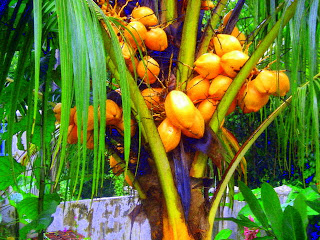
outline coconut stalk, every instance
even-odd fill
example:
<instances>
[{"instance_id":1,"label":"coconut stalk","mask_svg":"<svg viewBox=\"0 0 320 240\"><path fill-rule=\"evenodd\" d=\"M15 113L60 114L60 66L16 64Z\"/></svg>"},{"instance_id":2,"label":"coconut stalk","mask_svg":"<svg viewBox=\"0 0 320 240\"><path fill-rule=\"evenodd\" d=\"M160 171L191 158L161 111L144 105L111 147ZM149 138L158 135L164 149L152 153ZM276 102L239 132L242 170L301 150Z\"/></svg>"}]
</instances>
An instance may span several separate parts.
<instances>
[{"instance_id":1,"label":"coconut stalk","mask_svg":"<svg viewBox=\"0 0 320 240\"><path fill-rule=\"evenodd\" d=\"M197 0L189 0L186 11L186 15L184 20L184 24L182 34L181 44L179 52L178 62L177 77L177 90L184 90L187 82L191 75L193 63L194 63L196 46L197 40L197 35L198 27L200 12L201 1Z\"/></svg>"}]
</instances>

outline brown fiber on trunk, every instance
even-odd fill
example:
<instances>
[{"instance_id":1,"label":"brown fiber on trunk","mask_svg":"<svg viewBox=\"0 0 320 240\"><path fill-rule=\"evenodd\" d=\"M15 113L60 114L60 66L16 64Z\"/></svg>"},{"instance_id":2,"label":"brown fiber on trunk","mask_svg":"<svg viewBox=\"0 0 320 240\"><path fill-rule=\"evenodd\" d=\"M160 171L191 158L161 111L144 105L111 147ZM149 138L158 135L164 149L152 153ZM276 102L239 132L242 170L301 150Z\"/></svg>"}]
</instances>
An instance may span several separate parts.
<instances>
[{"instance_id":1,"label":"brown fiber on trunk","mask_svg":"<svg viewBox=\"0 0 320 240\"><path fill-rule=\"evenodd\" d=\"M201 189L192 189L191 192L191 201L189 215L188 222L189 228L191 232L196 240L200 240L204 238L204 236L207 231L209 227L209 224L207 220L207 213L205 205L205 200L203 196L202 191Z\"/></svg>"},{"instance_id":2,"label":"brown fiber on trunk","mask_svg":"<svg viewBox=\"0 0 320 240\"><path fill-rule=\"evenodd\" d=\"M162 193L159 181L158 181L157 173L153 172L150 174L139 177L139 181L147 196L147 199L143 200L142 201L143 208L148 218L150 224L152 236L151 236L153 240L162 240L163 236L163 231L162 216L163 206L162 208L163 198Z\"/></svg>"}]
</instances>

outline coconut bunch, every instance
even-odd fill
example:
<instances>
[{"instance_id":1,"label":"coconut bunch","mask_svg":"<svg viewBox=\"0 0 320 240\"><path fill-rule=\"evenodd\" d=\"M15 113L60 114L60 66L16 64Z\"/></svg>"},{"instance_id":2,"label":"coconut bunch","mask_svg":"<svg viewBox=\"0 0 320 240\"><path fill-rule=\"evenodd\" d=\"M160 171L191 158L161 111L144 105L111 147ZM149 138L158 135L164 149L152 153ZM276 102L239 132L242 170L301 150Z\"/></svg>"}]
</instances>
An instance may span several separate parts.
<instances>
[{"instance_id":1,"label":"coconut bunch","mask_svg":"<svg viewBox=\"0 0 320 240\"><path fill-rule=\"evenodd\" d=\"M241 43L235 36L227 34L218 34L211 39L214 51L202 55L194 62L194 69L199 75L189 81L187 87L187 94L194 103L198 103L198 107L201 111L206 121L210 120L217 106L232 82L242 67L250 57L243 52ZM255 68L250 75L250 77L242 87L229 109L227 114L230 114L235 109L237 104L242 109L243 113L258 112L268 101L270 95L281 96L285 96L290 88L290 84L289 79L283 71L278 72L266 70L259 71Z\"/></svg>"},{"instance_id":2,"label":"coconut bunch","mask_svg":"<svg viewBox=\"0 0 320 240\"><path fill-rule=\"evenodd\" d=\"M165 109L164 119L158 127L159 133L167 152L175 148L179 143L182 135L193 138L199 139L203 137L205 126L212 117L220 101L236 76L249 57L242 49L241 43L236 37L226 34L218 34L212 39L214 51L203 54L194 62L194 69L197 75L188 81L185 92L174 90L165 96L162 88L149 88L141 91L150 110L159 114ZM229 108L227 115L231 113L235 110L237 105L242 109L243 113L258 112L268 101L270 95L281 96L285 96L290 88L290 84L289 79L284 72L279 72L266 70L258 71L255 69L241 89Z\"/></svg>"},{"instance_id":3,"label":"coconut bunch","mask_svg":"<svg viewBox=\"0 0 320 240\"><path fill-rule=\"evenodd\" d=\"M138 50L138 48L144 52L147 50L158 51L164 51L168 46L167 34L160 26L156 16L151 8L144 6L138 6L133 9L128 23L123 21L121 22L122 28L113 27L116 34L118 36L123 56L129 70L133 75L136 72L138 76L147 84L151 84L155 83L160 72L160 68L158 62L148 55L142 56ZM106 15L110 15L110 8Z\"/></svg>"},{"instance_id":4,"label":"coconut bunch","mask_svg":"<svg viewBox=\"0 0 320 240\"><path fill-rule=\"evenodd\" d=\"M98 120L99 126L104 123L106 127L112 129L116 129L119 133L123 135L124 129L123 117L122 112L122 108L114 101L110 99L106 99L106 119L105 123L100 122L101 116L100 112L100 107L98 107ZM70 108L70 115L67 140L68 144L76 144L79 138L77 128L79 126L80 122L76 113L76 107ZM93 136L94 128L94 109L93 105L89 105L88 109L87 136L87 143L86 145L88 149L94 149L94 140ZM56 118L58 124L61 118L61 103L59 103L54 107L53 111ZM133 119L131 119L131 135L134 135L135 131L135 123ZM80 135L81 143L83 140L83 130L81 130L81 137Z\"/></svg>"},{"instance_id":5,"label":"coconut bunch","mask_svg":"<svg viewBox=\"0 0 320 240\"><path fill-rule=\"evenodd\" d=\"M157 18L152 9L145 6L138 6L133 9L124 26L116 30L118 34L123 56L130 72L136 75L149 87L141 91L148 108L152 113L160 136L167 152L176 148L180 141L182 135L200 140L204 135L205 125L209 122L225 93L238 73L249 58L245 47L246 37L235 25L230 35L221 33L226 26L232 14L232 10L224 17L220 28L210 42L209 52L198 57L194 63L194 77L187 82L185 91L174 90L169 92L165 83L161 83L161 87L155 87L161 82L158 77L161 70L157 61L149 55L141 56L141 52L155 51L159 52L165 51L168 46L167 34L160 26ZM289 79L283 71L278 72L267 70L260 71L255 69L243 85L229 108L227 115L233 112L238 104L244 114L259 111L268 101L270 95L283 96L289 91L290 87ZM202 8L208 10L213 8L212 1L201 1ZM137 52L138 48L143 51Z\"/></svg>"},{"instance_id":6,"label":"coconut bunch","mask_svg":"<svg viewBox=\"0 0 320 240\"><path fill-rule=\"evenodd\" d=\"M153 113L154 119L158 125L158 131L161 139L167 152L171 151L177 147L181 139L182 135L192 138L199 139L203 137L205 129L205 121L200 111L186 93L178 90L172 90L167 94L165 89L159 88L145 88L141 93L150 111Z\"/></svg>"},{"instance_id":7,"label":"coconut bunch","mask_svg":"<svg viewBox=\"0 0 320 240\"><path fill-rule=\"evenodd\" d=\"M155 83L160 73L160 69L159 65L157 61L151 57L147 55L141 57L140 54L136 54L138 47L142 49L146 49L154 51L164 51L168 46L167 34L159 25L159 21L151 8L144 6L140 6L135 8L134 8L131 14L131 20L125 28L123 33L124 37L124 41L122 45L122 52L125 59L128 67L131 73L133 74L136 72L138 76L147 84L151 84Z\"/></svg>"}]
</instances>

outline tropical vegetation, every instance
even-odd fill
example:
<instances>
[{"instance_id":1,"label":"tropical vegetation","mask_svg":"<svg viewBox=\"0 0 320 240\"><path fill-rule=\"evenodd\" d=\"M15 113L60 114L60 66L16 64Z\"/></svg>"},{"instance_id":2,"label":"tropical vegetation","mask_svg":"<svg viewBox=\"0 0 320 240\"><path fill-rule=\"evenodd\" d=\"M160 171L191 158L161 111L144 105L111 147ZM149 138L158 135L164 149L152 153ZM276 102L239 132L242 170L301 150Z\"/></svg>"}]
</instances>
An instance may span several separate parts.
<instances>
[{"instance_id":1,"label":"tropical vegetation","mask_svg":"<svg viewBox=\"0 0 320 240\"><path fill-rule=\"evenodd\" d=\"M311 182L319 186L320 179L319 106L319 0L228 1L186 0L118 0L104 1L82 0L3 0L0 9L0 112L2 123L8 127L0 137L6 141L6 152L1 158L0 191L11 189L21 193L21 181L38 189L36 196L29 191L23 191L23 200L17 204L17 208L27 213L29 221L22 221L27 225L16 235L23 239L31 229L38 230L40 240L51 221L51 215L62 198L80 198L85 182L91 181L91 197L95 197L101 191L110 167L115 175L123 174L125 180L137 191L152 228L152 239L211 239L217 211L227 192L232 199L234 187L238 182L252 206L258 205L240 179L250 185L247 174L250 164L244 156L261 135L271 135L272 147L264 145L267 152L274 152L272 168L290 172L292 167L299 172L303 188L307 178L314 176ZM12 138L26 134L26 154L16 160L12 152ZM274 211L260 222L267 229L276 226ZM291 239L291 231L280 234L278 228L274 228L272 236L278 239ZM306 226L306 216L301 216L299 222L289 221L284 224L288 227ZM289 208L283 214L299 216L301 210ZM264 193L276 199L268 184L263 184ZM261 150L251 158L257 159L266 152ZM298 239L306 239L306 234L297 234ZM213 186L215 190L212 197L208 190ZM249 119L250 125L245 125L242 119ZM261 217L263 212L260 208L255 212ZM271 169L260 178L271 174ZM18 147L23 149L22 143L18 141Z\"/></svg>"}]
</instances>

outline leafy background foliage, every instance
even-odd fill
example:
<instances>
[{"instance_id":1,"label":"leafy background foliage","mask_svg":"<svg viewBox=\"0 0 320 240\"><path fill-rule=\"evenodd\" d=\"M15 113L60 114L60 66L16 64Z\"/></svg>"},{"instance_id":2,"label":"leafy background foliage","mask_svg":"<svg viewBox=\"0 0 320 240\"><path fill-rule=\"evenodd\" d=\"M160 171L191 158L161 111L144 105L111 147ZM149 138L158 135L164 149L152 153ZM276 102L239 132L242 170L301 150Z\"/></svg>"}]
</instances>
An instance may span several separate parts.
<instances>
[{"instance_id":1,"label":"leafy background foliage","mask_svg":"<svg viewBox=\"0 0 320 240\"><path fill-rule=\"evenodd\" d=\"M75 147L68 146L66 140L70 106L77 105L78 118L83 118L84 131L86 127L86 111L89 104L93 104L96 117L98 106L105 110L106 90L112 89L114 84L121 86L125 120L125 125L130 126L132 93L130 96L128 81L125 74L125 65L120 52L116 37L111 34L111 50L104 52L104 38L99 23L101 16L92 1L52 1L10 0L1 2L0 15L0 114L3 123L8 123L8 132L0 137L6 140L8 157L0 157L0 181L0 190L5 190L9 186L17 186L17 178L27 167L40 192L38 196L40 209L46 214L47 197L59 190L60 183L70 196L80 197L83 191L86 197L99 195L100 191L110 184L109 168L105 164L104 128L95 128L95 149L91 152L87 151L85 145L80 143ZM270 69L286 69L291 81L291 93L293 98L289 106L259 138L246 156L248 163L248 186L257 187L266 180L274 186L289 183L303 187L320 182L319 111L319 58L319 0L299 1L293 19L279 33L276 40L264 55L257 66L260 70L270 65ZM276 21L281 20L283 12L292 1L279 0L261 1L247 0L239 16L238 26L252 41L249 50L249 55L253 54L258 45L271 29ZM236 135L241 145L267 116L286 99L273 97L269 103L261 112L244 115L238 110L226 118L226 127ZM12 158L11 149L12 135L20 134L27 132L27 155L18 163ZM59 129L55 129L54 116L51 110L56 102L62 102L62 121ZM112 78L105 72L106 60L112 56L117 66L118 79ZM126 131L124 141L125 158L128 162L130 147L130 133ZM229 1L222 15L235 7L237 1ZM106 21L109 29L114 20L109 17ZM153 4L157 5L158 1L141 1L145 4ZM203 25L210 13L204 12ZM115 190L118 194L122 193L122 186ZM139 117L142 113L134 109ZM54 204L59 201L54 197ZM69 199L65 194L64 199Z\"/></svg>"}]
</instances>

